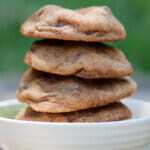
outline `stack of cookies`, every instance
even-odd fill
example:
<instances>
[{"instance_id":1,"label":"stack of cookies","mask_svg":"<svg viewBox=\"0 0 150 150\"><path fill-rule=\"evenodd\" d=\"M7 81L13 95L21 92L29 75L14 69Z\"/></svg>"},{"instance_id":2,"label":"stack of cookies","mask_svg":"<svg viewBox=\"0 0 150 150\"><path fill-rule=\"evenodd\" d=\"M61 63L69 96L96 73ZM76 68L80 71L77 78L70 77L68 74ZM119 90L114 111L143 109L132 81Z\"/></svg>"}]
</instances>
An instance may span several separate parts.
<instances>
[{"instance_id":1,"label":"stack of cookies","mask_svg":"<svg viewBox=\"0 0 150 150\"><path fill-rule=\"evenodd\" d=\"M116 48L100 42L119 41L124 39L126 34L123 26L113 15L110 9L106 6L98 7L92 7L74 10L67 9L53 5L47 5L36 12L31 16L27 20L21 27L21 32L23 35L41 38L46 38L43 40L35 41L25 56L24 62L31 67L26 72L21 80L16 94L19 101L28 103L28 106L20 111L16 118L16 119L22 120L56 122L94 122L115 121L127 119L133 116L131 112L125 105L120 102L120 100L133 94L136 89L136 84L129 76L132 72L132 67L122 52Z\"/></svg>"}]
</instances>

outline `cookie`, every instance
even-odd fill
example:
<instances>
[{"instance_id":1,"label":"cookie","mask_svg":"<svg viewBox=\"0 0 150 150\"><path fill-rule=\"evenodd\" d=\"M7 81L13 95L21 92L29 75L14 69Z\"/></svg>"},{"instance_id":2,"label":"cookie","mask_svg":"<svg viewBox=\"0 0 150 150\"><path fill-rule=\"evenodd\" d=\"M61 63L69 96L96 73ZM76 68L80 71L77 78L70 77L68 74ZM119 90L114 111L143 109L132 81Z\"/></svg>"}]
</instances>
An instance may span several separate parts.
<instances>
[{"instance_id":1,"label":"cookie","mask_svg":"<svg viewBox=\"0 0 150 150\"><path fill-rule=\"evenodd\" d=\"M72 10L63 8L59 6L53 5L46 5L29 17L21 27L21 32L24 36L28 36L41 38L56 39L66 40L85 41L120 41L124 39L126 35L126 34L125 30L123 26L113 15L110 9L106 6L100 6L102 7L95 6L87 8Z\"/></svg>"},{"instance_id":2,"label":"cookie","mask_svg":"<svg viewBox=\"0 0 150 150\"><path fill-rule=\"evenodd\" d=\"M74 75L80 77L89 79L96 78L114 78L118 77L127 76L131 74L133 70L132 67L126 58L123 53L116 48L100 43L91 43L79 42L75 42L56 40L43 40L39 41L35 41L27 53L24 60L25 63L35 69L46 72L61 75Z\"/></svg>"},{"instance_id":3,"label":"cookie","mask_svg":"<svg viewBox=\"0 0 150 150\"><path fill-rule=\"evenodd\" d=\"M124 120L130 118L131 118L132 114L130 110L124 105L121 103L120 102L116 103L110 104L106 106L100 107L84 110L77 111L73 112L61 113L43 113L37 112L33 110L29 107L22 109L16 117L17 120L23 120L34 121L53 122L98 122L117 121Z\"/></svg>"},{"instance_id":4,"label":"cookie","mask_svg":"<svg viewBox=\"0 0 150 150\"><path fill-rule=\"evenodd\" d=\"M41 112L57 113L64 112L76 111L81 109L85 109L94 107L101 106L118 101L122 98L129 96L135 92L136 88L136 84L133 80L128 77L119 78L115 79L92 79L88 80L70 76L59 76L51 74L38 71L37 70L29 69L25 74L20 82L16 95L18 99L22 102L28 103L30 107L36 111Z\"/></svg>"}]
</instances>

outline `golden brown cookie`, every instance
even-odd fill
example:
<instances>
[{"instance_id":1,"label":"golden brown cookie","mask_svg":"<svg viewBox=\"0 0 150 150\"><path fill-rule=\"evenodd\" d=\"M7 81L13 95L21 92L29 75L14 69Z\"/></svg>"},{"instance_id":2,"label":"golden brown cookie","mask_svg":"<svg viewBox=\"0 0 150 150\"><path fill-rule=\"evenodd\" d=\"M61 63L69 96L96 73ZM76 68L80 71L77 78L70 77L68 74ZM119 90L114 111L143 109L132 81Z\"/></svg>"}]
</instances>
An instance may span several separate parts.
<instances>
[{"instance_id":1,"label":"golden brown cookie","mask_svg":"<svg viewBox=\"0 0 150 150\"><path fill-rule=\"evenodd\" d=\"M16 94L17 98L22 102L28 103L30 107L36 111L41 112L50 112L55 113L75 111L77 110L90 108L94 107L101 106L118 101L122 98L129 96L135 92L136 88L136 84L133 80L128 77L121 78L115 79L92 79L88 80L75 77L67 76L59 76L51 74L38 71L37 70L29 69L25 74L20 82L19 87Z\"/></svg>"},{"instance_id":2,"label":"golden brown cookie","mask_svg":"<svg viewBox=\"0 0 150 150\"><path fill-rule=\"evenodd\" d=\"M67 9L54 5L46 5L40 9L28 18L25 23L21 26L21 33L26 36L37 37L41 38L56 39L70 40L83 41L119 41L124 39L126 34L125 30L123 26L113 15L111 11L108 7L104 6L99 7L97 6L86 8L74 10Z\"/></svg>"},{"instance_id":3,"label":"golden brown cookie","mask_svg":"<svg viewBox=\"0 0 150 150\"><path fill-rule=\"evenodd\" d=\"M74 75L80 77L89 79L96 78L114 78L118 77L127 76L131 74L133 69L132 68L132 67L126 58L123 53L116 48L102 44L103 43L95 43L75 42L56 40L40 40L42 41L37 41L33 43L29 51L28 51L24 60L25 63L35 69L46 72L61 75Z\"/></svg>"},{"instance_id":4,"label":"golden brown cookie","mask_svg":"<svg viewBox=\"0 0 150 150\"><path fill-rule=\"evenodd\" d=\"M116 103L110 104L106 106L100 107L84 110L77 111L73 112L61 113L43 113L37 112L33 110L29 107L22 109L16 117L17 120L22 120L35 121L54 122L98 122L115 121L124 120L130 118L131 118L132 114L130 110L124 105L121 103L120 102Z\"/></svg>"}]
</instances>

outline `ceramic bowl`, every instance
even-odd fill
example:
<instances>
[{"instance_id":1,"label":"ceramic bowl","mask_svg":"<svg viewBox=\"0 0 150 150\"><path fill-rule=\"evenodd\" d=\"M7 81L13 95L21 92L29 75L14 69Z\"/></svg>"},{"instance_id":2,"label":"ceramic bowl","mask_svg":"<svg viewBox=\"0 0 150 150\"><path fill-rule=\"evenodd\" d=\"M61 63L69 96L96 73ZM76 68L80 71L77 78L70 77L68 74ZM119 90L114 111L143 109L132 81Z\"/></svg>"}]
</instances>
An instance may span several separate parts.
<instances>
[{"instance_id":1,"label":"ceramic bowl","mask_svg":"<svg viewBox=\"0 0 150 150\"><path fill-rule=\"evenodd\" d=\"M122 101L133 111L133 118L128 120L122 121L113 122L97 123L53 123L37 122L19 121L12 119L23 106L24 108L24 104L21 104L15 100L12 100L0 102L0 144L4 150L145 150L149 150L148 146L150 143L150 102L128 98L128 99Z\"/></svg>"}]
</instances>

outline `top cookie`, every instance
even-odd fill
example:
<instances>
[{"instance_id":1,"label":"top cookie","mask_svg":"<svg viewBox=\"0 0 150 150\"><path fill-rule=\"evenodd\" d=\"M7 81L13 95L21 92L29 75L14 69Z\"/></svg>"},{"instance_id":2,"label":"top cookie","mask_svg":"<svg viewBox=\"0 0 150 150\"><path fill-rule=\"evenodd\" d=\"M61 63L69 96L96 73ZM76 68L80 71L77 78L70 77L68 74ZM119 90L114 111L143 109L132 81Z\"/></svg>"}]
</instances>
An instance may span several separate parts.
<instances>
[{"instance_id":1,"label":"top cookie","mask_svg":"<svg viewBox=\"0 0 150 150\"><path fill-rule=\"evenodd\" d=\"M124 39L126 34L125 30L123 26L113 15L111 11L108 7L104 6L99 7L97 6L90 7L81 9L72 10L53 5L46 5L40 9L28 18L25 23L21 26L21 33L26 36L37 37L41 38L58 39L68 40L83 41L120 41Z\"/></svg>"}]
</instances>

